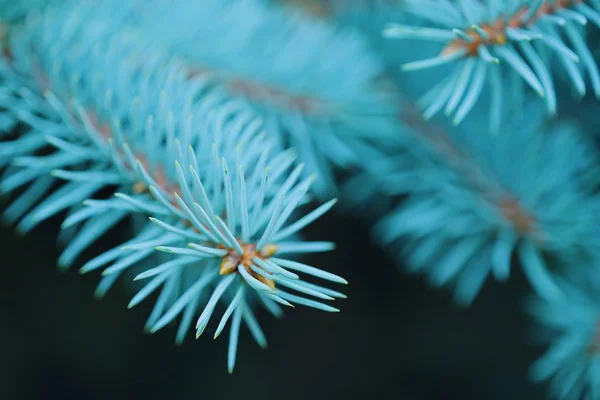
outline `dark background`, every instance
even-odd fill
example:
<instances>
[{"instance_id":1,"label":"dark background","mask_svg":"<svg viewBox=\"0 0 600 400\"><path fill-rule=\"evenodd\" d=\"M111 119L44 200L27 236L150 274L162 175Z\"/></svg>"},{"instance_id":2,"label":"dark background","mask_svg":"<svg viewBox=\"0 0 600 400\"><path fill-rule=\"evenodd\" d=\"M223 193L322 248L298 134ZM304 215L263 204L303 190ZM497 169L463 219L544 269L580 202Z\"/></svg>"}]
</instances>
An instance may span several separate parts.
<instances>
[{"instance_id":1,"label":"dark background","mask_svg":"<svg viewBox=\"0 0 600 400\"><path fill-rule=\"evenodd\" d=\"M487 283L481 295L468 310L453 305L448 291L429 289L421 278L405 276L370 240L367 227L347 216L330 214L306 230L313 239L336 241L339 245L335 252L314 257L314 264L346 277L350 283L344 290L349 299L336 301L343 311L337 315L300 307L286 312L286 317L279 322L264 312L257 315L270 343L267 352L258 348L247 331L242 329L236 368L232 376L226 370L227 334L214 341L207 333L196 341L191 331L182 347L174 346L175 327L169 327L153 335L143 334L142 328L152 306L150 299L132 310L126 310L129 296L119 284L100 302L92 296L99 276L81 276L73 269L65 274L57 272L55 239L59 224L56 220L47 222L27 237L18 237L10 227L0 227L0 400L56 399L404 399L409 400L458 399L464 400L523 399L532 400L546 398L546 388L528 382L527 367L543 350L530 345L527 321L521 310L521 300L528 290L523 277L515 270L508 284ZM117 244L127 233L122 227L102 242L95 251ZM218 321L212 321L207 330L214 330Z\"/></svg>"}]
</instances>

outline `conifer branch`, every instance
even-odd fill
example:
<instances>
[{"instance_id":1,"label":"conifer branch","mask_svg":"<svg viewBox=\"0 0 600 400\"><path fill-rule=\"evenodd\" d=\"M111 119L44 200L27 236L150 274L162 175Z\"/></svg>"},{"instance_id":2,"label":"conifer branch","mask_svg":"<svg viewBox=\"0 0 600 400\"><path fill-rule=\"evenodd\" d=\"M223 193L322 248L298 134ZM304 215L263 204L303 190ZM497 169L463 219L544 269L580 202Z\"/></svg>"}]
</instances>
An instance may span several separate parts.
<instances>
[{"instance_id":1,"label":"conifer branch","mask_svg":"<svg viewBox=\"0 0 600 400\"><path fill-rule=\"evenodd\" d=\"M287 268L339 283L347 283L343 278L285 258L285 254L328 251L334 247L330 242L297 242L297 232L326 212L335 202L331 201L295 221L297 208L310 202L309 189L313 179L299 180L302 166L294 167L293 152L282 152L273 140L264 136L262 124L250 106L227 96L214 85L187 72L184 65L157 52L148 53L136 43L139 39L131 24L132 13L126 8L113 9L109 1L98 10L87 3L48 9L37 19L31 20L9 42L14 57L5 60L4 76L26 85L13 95L23 101L7 102L11 114L29 129L25 134L0 144L0 151L8 153L16 148L23 154L13 160L0 187L7 193L28 183L29 187L7 210L7 220L19 221L20 230L26 231L53 215L68 209L69 213L63 227L78 230L61 255L60 264L67 268L87 247L128 215L144 215L152 217L134 239L87 262L81 269L82 273L106 267L96 294L101 297L119 277L132 268L142 269L137 279L154 278L133 297L131 307L159 288L161 293L145 328L153 332L169 324L180 312L185 312L176 340L181 342L199 305L209 300L197 324L198 337L208 322L218 301L227 301L233 316L228 367L234 368L240 317L263 348L267 343L251 311L257 301L279 316L278 303L303 305L331 312L339 310L322 302L344 296L337 292L304 281ZM94 193L109 187L116 198L95 199ZM58 65L55 49L67 55ZM57 180L67 181L50 193ZM48 155L42 155L50 145L54 150ZM319 301L292 294L318 297Z\"/></svg>"},{"instance_id":2,"label":"conifer branch","mask_svg":"<svg viewBox=\"0 0 600 400\"><path fill-rule=\"evenodd\" d=\"M204 2L201 7L190 1L173 11L169 1L153 0L152 5L146 9L141 24L152 39L162 43L184 59L194 74L200 74L224 87L233 95L250 101L265 119L267 127L297 151L306 164L306 174L318 174L315 189L317 194L327 197L335 193L335 175L342 169L361 167L366 146L394 146L401 128L395 121L394 100L379 84L379 79L384 72L384 66L359 33L342 29L329 22L313 20L289 9L281 10L245 0L232 4L211 0ZM236 29L228 29L217 19L212 16L223 15ZM220 40L207 43L203 38L216 35Z\"/></svg>"},{"instance_id":3,"label":"conifer branch","mask_svg":"<svg viewBox=\"0 0 600 400\"><path fill-rule=\"evenodd\" d=\"M493 131L500 131L502 97L522 90L523 82L544 99L548 113L553 116L558 108L554 78L555 64L561 65L577 93L583 97L586 92L585 76L587 75L595 96L600 97L600 73L585 39L588 22L592 25L600 26L600 13L596 3L578 0L532 1L488 1L468 0L456 2L406 1L404 10L422 20L422 25L390 24L384 31L384 36L405 40L418 40L439 44L440 50L437 56L407 63L401 66L404 71L413 71L445 66L446 75L439 84L430 89L421 100L425 117L430 118L444 109L445 116L452 116L454 125L460 124L470 112L487 85L489 92L494 93L490 105L490 114L495 116L490 122Z\"/></svg>"}]
</instances>

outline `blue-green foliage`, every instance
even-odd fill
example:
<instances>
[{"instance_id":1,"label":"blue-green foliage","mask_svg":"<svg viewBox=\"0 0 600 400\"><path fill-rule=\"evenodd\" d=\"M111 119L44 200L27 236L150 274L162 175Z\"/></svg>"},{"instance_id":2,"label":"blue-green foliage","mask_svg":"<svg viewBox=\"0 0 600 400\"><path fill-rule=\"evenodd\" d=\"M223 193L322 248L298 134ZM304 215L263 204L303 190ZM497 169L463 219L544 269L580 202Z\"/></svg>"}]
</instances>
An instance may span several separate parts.
<instances>
[{"instance_id":1,"label":"blue-green foliage","mask_svg":"<svg viewBox=\"0 0 600 400\"><path fill-rule=\"evenodd\" d=\"M589 91L597 95L597 61L592 58L593 42L583 43L589 31L597 31L597 2L579 2L546 20L541 18L531 29L543 34L544 38L512 35L508 44L524 62L495 64L484 54L479 54L479 74L474 66L460 88L451 80L465 73L465 58L416 72L402 70L401 65L430 58L449 42L471 31L472 21L439 23L457 14L462 20L471 12L493 11L488 6L506 7L540 6L542 2L405 1L412 13L401 7L380 7L368 13L341 9L336 18L345 24L357 26L366 33L389 65L391 76L409 100L416 96L425 118L421 120L408 108L403 107L401 116L417 139L409 151L373 161L369 175L358 175L347 185L345 194L370 211L373 198L391 197L401 201L377 226L375 239L397 252L397 258L412 273L425 274L432 285L448 284L454 287L456 299L463 303L472 301L489 275L500 281L508 279L511 268L521 266L536 292L532 313L545 329L535 331L537 339L545 339L551 349L532 367L532 378L537 381L551 380L552 396L563 399L594 399L599 397L597 349L600 316L597 308L598 285L591 285L585 280L597 280L598 250L598 159L591 135L596 133L597 101L588 95L584 105L573 100ZM540 103L522 87L537 80L544 91L546 114L565 110L578 121L546 120L533 104ZM439 120L429 122L444 107L454 114L454 124L464 121L458 128ZM537 224L531 232L514 223L517 209L530 216L519 221ZM500 82L490 82L494 69L501 71ZM402 36L402 41L385 41L390 34ZM592 27L582 28L583 15ZM477 82L484 73L486 77L483 87ZM496 46L488 46L489 52L495 56ZM373 182L372 176L381 176L380 184ZM499 197L513 201L498 203ZM451 32L457 27L464 32Z\"/></svg>"},{"instance_id":2,"label":"blue-green foliage","mask_svg":"<svg viewBox=\"0 0 600 400\"><path fill-rule=\"evenodd\" d=\"M600 304L598 300L600 289L596 270L597 264L567 278L558 284L565 296L561 298L546 300L535 298L528 302L527 309L536 324L535 336L543 344L548 346L547 350L531 367L530 375L534 381L550 380L551 397L562 400L596 399L600 397L600 337L598 333L600 314Z\"/></svg>"},{"instance_id":3,"label":"blue-green foliage","mask_svg":"<svg viewBox=\"0 0 600 400\"><path fill-rule=\"evenodd\" d=\"M166 44L189 63L191 69L211 80L221 83L234 95L250 100L264 117L267 129L292 145L306 164L308 173L318 173L315 184L319 194L334 193L335 186L333 166L347 168L363 164L370 147L395 145L401 125L395 120L396 108L393 99L378 81L384 72L384 63L370 50L364 37L354 30L342 29L333 24L311 19L300 13L264 6L253 0L245 0L233 2L210 0L199 3L187 0L175 9L169 1L153 0L143 13L142 24L152 39ZM219 40L204 40L208 37L215 37Z\"/></svg>"},{"instance_id":4,"label":"blue-green foliage","mask_svg":"<svg viewBox=\"0 0 600 400\"><path fill-rule=\"evenodd\" d=\"M50 4L58 4L63 0L0 0L0 20L4 23L19 23L25 18L28 13L39 11Z\"/></svg>"},{"instance_id":5,"label":"blue-green foliage","mask_svg":"<svg viewBox=\"0 0 600 400\"><path fill-rule=\"evenodd\" d=\"M600 25L599 1L402 0L323 2L321 20L263 0L179 2L177 7L165 0L40 1L0 2L0 193L10 200L1 218L24 234L51 217L63 216L59 265L65 269L81 263L80 273L102 271L96 295L100 298L122 276L135 281L131 308L158 291L158 298L144 328L153 333L179 319L176 341L181 344L194 321L197 338L222 305L215 337L230 323L228 369L233 370L242 321L261 348L267 341L253 312L261 306L278 318L284 306L301 305L337 313L331 301L345 295L312 282L313 278L345 285L345 279L287 257L332 250L330 242L303 241L299 231L328 211L337 202L330 195L341 181L343 203L362 206L375 226L375 240L407 266L409 272L423 274L433 286L451 285L460 304L472 302L489 276L504 282L516 265L523 269L536 294L529 310L542 327L537 336L548 339L551 349L532 367L535 380L551 380L552 391L559 399L599 398L597 270L600 254L599 158L586 123L547 118L589 91L600 96L600 74L587 40L587 25ZM113 249L81 259L92 244L123 221L130 222L131 239ZM512 26L493 30L485 23L512 21ZM526 89L527 85L544 97L545 106ZM327 202L313 207L313 191ZM468 45L478 40L477 54L468 54ZM433 119L442 110L453 119Z\"/></svg>"},{"instance_id":6,"label":"blue-green foliage","mask_svg":"<svg viewBox=\"0 0 600 400\"><path fill-rule=\"evenodd\" d=\"M504 280L509 276L512 254L516 253L527 276L540 296L552 298L562 295L554 283L548 264L560 260L570 260L570 268L595 255L597 250L599 200L594 194L598 179L596 160L585 137L568 125L544 127L530 110L504 134L492 137L488 134L472 135L473 129L482 121L471 121L459 129L430 125L427 131L416 132L423 151L412 170L407 172L400 164L389 163L386 168L401 167L379 172L385 176L383 185L411 195L379 224L377 231L384 244L402 240L401 254L405 254L407 239L409 271L427 273L431 283L437 286L455 281L458 301L468 303L474 298L487 276L491 274L497 279Z\"/></svg>"},{"instance_id":7,"label":"blue-green foliage","mask_svg":"<svg viewBox=\"0 0 600 400\"><path fill-rule=\"evenodd\" d=\"M582 97L586 92L585 76L589 77L591 88L596 97L600 97L600 72L591 51L585 41L587 24L600 26L600 14L597 2L559 1L488 0L484 1L472 0L450 1L406 0L401 7L416 21L411 23L390 24L383 34L388 37L434 43L431 55L402 65L403 71L413 71L445 66L449 71L442 80L431 86L420 102L426 118L430 118L443 109L445 114L453 117L453 123L458 125L465 119L483 93L490 93L490 127L497 132L501 126L503 97L513 98L527 86L544 98L548 114L556 114L557 100L553 74L556 65L572 84L576 92Z\"/></svg>"},{"instance_id":8,"label":"blue-green foliage","mask_svg":"<svg viewBox=\"0 0 600 400\"><path fill-rule=\"evenodd\" d=\"M0 193L8 193L27 185L27 190L4 212L4 219L13 223L19 222L17 228L22 232L28 232L40 222L67 209L73 214L78 213L82 202L107 185L129 184L122 177L108 171L111 162L109 149L91 118L96 119L104 102L106 90L102 92L89 84L93 77L81 73L92 68L102 68L103 62L99 59L104 49L96 42L97 65L85 65L84 61L89 55L84 46L75 51L75 44L87 39L86 33L96 35L89 38L90 47L99 36L114 35L114 29L106 25L104 29L92 20L88 31L82 31L81 20L90 17L92 10L84 6L70 9L68 14L61 9L49 11L12 32L9 45L11 59L4 59L6 80L18 87L13 92L9 113L19 121L24 132L13 140L2 143L0 149L11 163L0 186ZM116 216L111 219L105 218L106 226L95 225L97 237L119 221ZM53 191L58 181L66 176L60 170L70 170L70 182ZM123 7L121 12L108 14L116 21L128 19L128 14ZM127 95L120 98L121 106L131 98L132 91L126 91ZM70 226L83 221L79 218L71 218L64 224ZM56 55L68 51L69 57L63 60ZM70 261L83 249L79 249L68 257ZM88 106L93 114L86 111Z\"/></svg>"},{"instance_id":9,"label":"blue-green foliage","mask_svg":"<svg viewBox=\"0 0 600 400\"><path fill-rule=\"evenodd\" d=\"M146 327L154 332L184 313L176 339L181 343L195 313L202 311L196 325L198 337L221 300L228 306L217 332L232 317L228 366L233 369L241 320L263 348L267 344L252 311L260 303L275 315L282 314L277 303L303 305L331 312L338 309L303 295L327 301L344 295L300 279L294 271L339 283L347 283L342 278L287 258L287 255L332 250L332 243L298 241L297 232L330 209L336 201L330 201L303 217L295 212L310 201L309 189L314 177L300 179L303 165L296 165L293 151L282 151L275 140L264 135L264 124L247 103L228 97L224 91L201 76L191 77L185 66L158 49L143 47L135 28L135 11L108 0L99 7L92 2L69 3L62 7L48 9L11 34L11 58L4 58L3 75L7 81L8 112L22 124L24 133L0 144L0 152L12 156L0 188L5 194L26 186L4 213L5 220L18 223L18 228L25 232L46 219L65 210L69 211L62 228L78 231L69 240L58 263L67 268L91 244L128 215L150 217L132 240L84 263L81 273L104 268L97 295L102 296L120 275L135 267L138 280L152 278L132 299L131 307L156 290L161 292ZM101 189L116 194L107 199L95 196ZM227 260L229 268L220 274L220 265Z\"/></svg>"}]
</instances>

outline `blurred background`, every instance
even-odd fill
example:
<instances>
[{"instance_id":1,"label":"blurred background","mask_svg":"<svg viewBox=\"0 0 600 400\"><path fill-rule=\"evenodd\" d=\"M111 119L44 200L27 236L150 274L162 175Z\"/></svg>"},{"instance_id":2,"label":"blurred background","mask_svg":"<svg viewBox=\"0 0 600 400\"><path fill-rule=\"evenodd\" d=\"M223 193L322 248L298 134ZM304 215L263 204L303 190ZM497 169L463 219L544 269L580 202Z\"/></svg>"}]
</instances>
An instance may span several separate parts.
<instances>
[{"instance_id":1,"label":"blurred background","mask_svg":"<svg viewBox=\"0 0 600 400\"><path fill-rule=\"evenodd\" d=\"M0 355L0 400L64 399L392 399L413 400L462 399L546 399L544 386L531 384L527 378L527 367L542 350L530 344L528 325L519 305L528 288L518 269L507 284L488 283L471 308L463 309L453 305L449 292L428 288L423 280L401 274L369 239L367 226L356 220L331 213L307 229L308 236L339 243L338 251L312 258L312 264L343 275L351 282L344 290L349 299L339 301L343 312L333 315L300 307L287 311L283 321L276 321L264 312L258 316L269 341L269 350L262 351L245 331L241 336L236 369L231 376L226 371L227 336L214 340L208 333L196 341L190 333L181 348L174 345L175 327L164 329L153 335L143 334L143 326L155 299L149 299L132 310L125 308L130 297L120 283L100 302L92 295L99 278L92 274L80 276L75 269L65 274L57 272L55 239L59 226L58 220L45 223L32 235L22 238L6 227L0 227ZM118 244L128 233L122 227L104 239L93 252ZM214 332L219 321L213 319L207 330Z\"/></svg>"}]
</instances>

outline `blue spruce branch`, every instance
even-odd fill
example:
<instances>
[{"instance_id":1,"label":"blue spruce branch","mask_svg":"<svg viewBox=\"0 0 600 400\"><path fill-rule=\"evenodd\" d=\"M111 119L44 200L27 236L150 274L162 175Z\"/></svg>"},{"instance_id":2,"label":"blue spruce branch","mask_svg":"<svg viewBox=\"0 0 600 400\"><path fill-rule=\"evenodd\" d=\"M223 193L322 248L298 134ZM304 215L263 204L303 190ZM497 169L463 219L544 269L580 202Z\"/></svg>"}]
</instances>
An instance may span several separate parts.
<instances>
[{"instance_id":1,"label":"blue spruce branch","mask_svg":"<svg viewBox=\"0 0 600 400\"><path fill-rule=\"evenodd\" d=\"M600 397L600 324L600 306L598 302L599 286L596 270L597 266L593 264L587 268L560 280L559 284L565 297L549 300L533 296L527 303L527 310L535 323L534 337L542 344L547 345L547 350L531 367L530 374L532 379L539 382L548 380L552 397L560 400L575 399L595 399Z\"/></svg>"},{"instance_id":2,"label":"blue spruce branch","mask_svg":"<svg viewBox=\"0 0 600 400\"><path fill-rule=\"evenodd\" d=\"M339 310L323 302L345 297L340 293L300 279L300 273L338 283L347 283L343 278L291 259L286 256L332 250L332 243L299 241L298 232L333 207L333 200L302 216L296 211L311 201L309 190L314 178L301 179L302 165L296 165L293 152L279 150L279 145L262 133L264 128L251 106L227 96L223 90L199 76L191 76L184 65L163 53L140 46L135 24L136 12L109 0L99 8L90 3L66 3L61 7L47 9L10 37L11 58L4 58L3 76L9 81L17 80L19 89L7 109L26 128L25 133L0 144L0 150L13 158L0 187L5 194L27 185L5 212L6 220L19 222L20 231L27 231L51 216L68 211L63 227L77 230L61 254L60 265L68 268L89 245L127 216L150 217L133 239L84 263L81 273L103 268L103 279L96 294L101 297L117 278L134 267L137 281L152 278L131 300L132 307L157 289L161 292L145 328L154 332L184 313L176 339L181 343L195 313L202 311L195 327L199 337L220 301L228 306L217 332L231 319L228 367L231 372L235 363L239 331L242 320L262 348L267 342L252 312L259 304L278 317L282 312L278 305L302 305L330 312ZM107 188L116 195L111 199L98 198L95 194Z\"/></svg>"},{"instance_id":3,"label":"blue spruce branch","mask_svg":"<svg viewBox=\"0 0 600 400\"><path fill-rule=\"evenodd\" d=\"M429 89L420 101L427 119L442 111L457 125L465 119L481 95L487 91L493 94L490 103L490 125L492 130L499 132L502 118L501 111L504 96L523 91L527 85L544 99L548 113L554 115L557 109L557 98L553 75L554 65L559 63L578 94L582 97L586 92L585 76L588 75L594 95L600 98L600 73L591 51L585 41L587 22L600 28L600 4L594 1L568 0L542 1L509 1L491 0L483 2L478 0L444 1L405 1L404 10L423 22L419 24L390 24L384 31L384 36L405 40L418 40L433 43L438 52L436 56L406 63L401 67L405 71L414 71L443 66L446 72L444 79Z\"/></svg>"},{"instance_id":4,"label":"blue spruce branch","mask_svg":"<svg viewBox=\"0 0 600 400\"><path fill-rule=\"evenodd\" d=\"M542 125L541 113L529 108L521 120L513 121L515 127L498 136L472 135L481 121L470 121L460 128L436 129L426 124L427 131L417 137L423 150L411 171L406 171L401 164L387 163L379 172L389 195L408 194L408 199L402 202L379 223L376 230L382 244L408 240L408 245L401 246L401 257L408 248L409 271L427 274L431 283L436 286L452 283L456 287L457 301L469 304L479 291L487 276L492 275L499 280L506 280L510 272L513 254L517 254L525 273L540 296L554 298L562 295L553 280L552 265L560 260L568 260L570 266L598 255L596 215L600 204L595 192L598 182L597 159L591 151L590 141L568 125L556 126L550 130Z\"/></svg>"},{"instance_id":5,"label":"blue spruce branch","mask_svg":"<svg viewBox=\"0 0 600 400\"><path fill-rule=\"evenodd\" d=\"M337 172L363 166L369 148L395 145L401 125L397 123L393 98L379 82L385 72L384 65L377 55L371 51L362 34L341 28L335 24L312 19L291 10L266 6L255 0L245 0L232 3L212 0L199 4L187 0L175 10L168 1L154 0L142 13L141 22L150 40L162 43L186 61L192 74L200 75L225 87L233 96L250 101L264 118L269 134L280 137L283 142L295 148L306 165L307 174L317 173L319 179L315 182L317 194L323 197L335 193ZM216 37L216 41L204 40L208 37ZM237 27L230 30L228 24Z\"/></svg>"}]
</instances>

